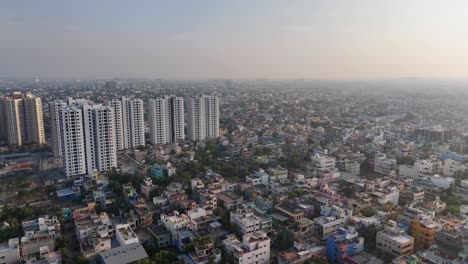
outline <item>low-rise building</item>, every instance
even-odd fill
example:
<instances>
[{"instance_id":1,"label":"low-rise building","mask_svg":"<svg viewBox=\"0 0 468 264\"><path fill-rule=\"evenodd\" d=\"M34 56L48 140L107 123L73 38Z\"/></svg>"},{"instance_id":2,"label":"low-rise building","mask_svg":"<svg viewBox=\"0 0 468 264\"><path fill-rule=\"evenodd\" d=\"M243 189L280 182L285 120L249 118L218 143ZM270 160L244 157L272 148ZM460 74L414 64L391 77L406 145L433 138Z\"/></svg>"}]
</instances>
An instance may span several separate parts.
<instances>
[{"instance_id":1,"label":"low-rise building","mask_svg":"<svg viewBox=\"0 0 468 264\"><path fill-rule=\"evenodd\" d=\"M255 172L251 175L246 176L246 182L249 182L253 184L254 186L257 185L263 184L264 185L268 185L269 181L269 177L270 177L263 169L259 169L259 170Z\"/></svg>"},{"instance_id":2,"label":"low-rise building","mask_svg":"<svg viewBox=\"0 0 468 264\"><path fill-rule=\"evenodd\" d=\"M251 208L241 207L236 210L230 212L230 223L238 226L239 230L242 235L255 233L257 231L262 230L267 233L271 232L272 228L272 221L271 217L264 216L257 213L255 209Z\"/></svg>"},{"instance_id":3,"label":"low-rise building","mask_svg":"<svg viewBox=\"0 0 468 264\"><path fill-rule=\"evenodd\" d=\"M384 226L384 230L378 232L376 238L376 247L378 251L389 254L395 258L404 255L412 255L414 248L414 238L406 234L402 228L398 227L396 222L392 221L388 221L390 222Z\"/></svg>"},{"instance_id":4,"label":"low-rise building","mask_svg":"<svg viewBox=\"0 0 468 264\"><path fill-rule=\"evenodd\" d=\"M116 239L120 246L125 246L136 243L139 243L139 239L135 232L132 229L129 224L121 224L116 226Z\"/></svg>"},{"instance_id":5,"label":"low-rise building","mask_svg":"<svg viewBox=\"0 0 468 264\"><path fill-rule=\"evenodd\" d=\"M358 233L352 228L349 229L339 228L328 237L327 242L327 258L330 263L344 263L347 258L355 255L363 251L364 242L364 238L360 237Z\"/></svg>"},{"instance_id":6,"label":"low-rise building","mask_svg":"<svg viewBox=\"0 0 468 264\"><path fill-rule=\"evenodd\" d=\"M171 233L173 240L177 237L176 231L179 229L187 228L190 224L190 219L187 215L183 214L179 214L179 211L175 211L171 214L161 214L160 217L161 222L166 229Z\"/></svg>"},{"instance_id":7,"label":"low-rise building","mask_svg":"<svg viewBox=\"0 0 468 264\"><path fill-rule=\"evenodd\" d=\"M397 163L396 159L390 159L384 154L379 153L378 155L377 153L374 159L374 172L384 175L389 175L391 172L396 170Z\"/></svg>"},{"instance_id":8,"label":"low-rise building","mask_svg":"<svg viewBox=\"0 0 468 264\"><path fill-rule=\"evenodd\" d=\"M456 174L457 173L461 172L461 173L465 171L466 167L459 161L458 161L451 159L445 159L443 165L443 175L446 176L452 176Z\"/></svg>"},{"instance_id":9,"label":"low-rise building","mask_svg":"<svg viewBox=\"0 0 468 264\"><path fill-rule=\"evenodd\" d=\"M434 221L428 220L421 220L415 219L411 227L411 234L414 239L415 250L423 249L427 249L435 243L436 239L436 234L438 226Z\"/></svg>"},{"instance_id":10,"label":"low-rise building","mask_svg":"<svg viewBox=\"0 0 468 264\"><path fill-rule=\"evenodd\" d=\"M427 208L428 210L433 211L436 213L439 213L445 210L446 206L446 203L441 201L439 196L436 196L434 201L427 202L422 205L423 208Z\"/></svg>"},{"instance_id":11,"label":"low-rise building","mask_svg":"<svg viewBox=\"0 0 468 264\"><path fill-rule=\"evenodd\" d=\"M223 244L225 247L228 254L233 254L233 263L240 264L266 264L270 263L270 240L265 232L260 230L252 234L248 234L243 236L242 244L234 235L230 235L227 239L223 240Z\"/></svg>"},{"instance_id":12,"label":"low-rise building","mask_svg":"<svg viewBox=\"0 0 468 264\"><path fill-rule=\"evenodd\" d=\"M293 223L300 219L304 218L305 215L303 210L302 210L295 208L292 207L286 204L277 204L279 205L275 205L275 211L280 214L288 218L291 223Z\"/></svg>"},{"instance_id":13,"label":"low-rise building","mask_svg":"<svg viewBox=\"0 0 468 264\"><path fill-rule=\"evenodd\" d=\"M183 259L185 263L202 264L217 263L221 262L221 250L215 247L213 242L211 238L207 237L204 237L199 239L194 242L194 250L185 255L180 256L179 259ZM210 258L211 260L213 262L210 262Z\"/></svg>"},{"instance_id":14,"label":"low-rise building","mask_svg":"<svg viewBox=\"0 0 468 264\"><path fill-rule=\"evenodd\" d=\"M104 251L99 253L99 262L105 264L118 264L137 263L137 262L148 258L148 255L144 248L140 244L136 243L132 243L127 245L123 245Z\"/></svg>"},{"instance_id":15,"label":"low-rise building","mask_svg":"<svg viewBox=\"0 0 468 264\"><path fill-rule=\"evenodd\" d=\"M22 227L24 232L24 236L20 239L21 257L23 259L36 259L40 256L41 250L49 252L53 251L55 248L55 239L61 235L61 226L56 216L52 217L44 216L45 217L40 217L36 220L28 221L22 221Z\"/></svg>"},{"instance_id":16,"label":"low-rise building","mask_svg":"<svg viewBox=\"0 0 468 264\"><path fill-rule=\"evenodd\" d=\"M228 210L232 209L233 207L241 205L243 201L243 197L233 192L227 191L228 192L219 193L216 195L218 200L222 203L223 207Z\"/></svg>"},{"instance_id":17,"label":"low-rise building","mask_svg":"<svg viewBox=\"0 0 468 264\"><path fill-rule=\"evenodd\" d=\"M300 242L294 241L294 247L285 251L281 252L278 257L278 264L298 264L303 263L313 258L322 256L326 254L326 247L318 244L305 242Z\"/></svg>"},{"instance_id":18,"label":"low-rise building","mask_svg":"<svg viewBox=\"0 0 468 264\"><path fill-rule=\"evenodd\" d=\"M460 216L463 218L468 220L468 205L461 205L460 208Z\"/></svg>"},{"instance_id":19,"label":"low-rise building","mask_svg":"<svg viewBox=\"0 0 468 264\"><path fill-rule=\"evenodd\" d=\"M19 238L11 238L13 239L9 239L7 243L1 244L0 245L0 263L9 264L15 264L20 262L20 255Z\"/></svg>"},{"instance_id":20,"label":"low-rise building","mask_svg":"<svg viewBox=\"0 0 468 264\"><path fill-rule=\"evenodd\" d=\"M157 188L157 186L153 184L152 179L149 177L145 177L143 181L144 182L140 184L141 193L147 200L148 198L149 200L151 191L152 191Z\"/></svg>"},{"instance_id":21,"label":"low-rise building","mask_svg":"<svg viewBox=\"0 0 468 264\"><path fill-rule=\"evenodd\" d=\"M311 220L306 218L303 218L298 220L293 224L287 227L286 230L291 234L294 239L300 241L310 239L314 234L314 221Z\"/></svg>"}]
</instances>

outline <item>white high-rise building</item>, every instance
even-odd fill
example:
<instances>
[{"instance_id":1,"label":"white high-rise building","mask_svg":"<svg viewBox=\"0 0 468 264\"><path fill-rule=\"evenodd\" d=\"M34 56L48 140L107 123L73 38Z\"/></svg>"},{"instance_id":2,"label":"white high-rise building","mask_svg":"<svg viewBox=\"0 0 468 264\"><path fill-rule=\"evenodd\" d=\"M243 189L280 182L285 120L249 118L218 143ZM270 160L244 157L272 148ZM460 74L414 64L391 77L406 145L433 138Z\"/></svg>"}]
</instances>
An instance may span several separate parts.
<instances>
[{"instance_id":1,"label":"white high-rise building","mask_svg":"<svg viewBox=\"0 0 468 264\"><path fill-rule=\"evenodd\" d=\"M206 131L206 138L211 138L211 139L220 137L219 136L219 98L215 96L204 96L205 104L205 113L206 119L205 117L206 123L205 127Z\"/></svg>"},{"instance_id":2,"label":"white high-rise building","mask_svg":"<svg viewBox=\"0 0 468 264\"><path fill-rule=\"evenodd\" d=\"M184 127L184 103L183 98L174 96L166 96L161 98L150 99L148 103L150 134L150 140L152 144L160 144L175 143L185 138Z\"/></svg>"},{"instance_id":3,"label":"white high-rise building","mask_svg":"<svg viewBox=\"0 0 468 264\"><path fill-rule=\"evenodd\" d=\"M58 129L60 134L60 145L62 149L62 154L60 155L63 159L63 166L67 177L82 175L86 174L87 169L86 164L85 133L83 119L83 111L81 107L72 105L59 108L59 120L60 120Z\"/></svg>"},{"instance_id":4,"label":"white high-rise building","mask_svg":"<svg viewBox=\"0 0 468 264\"><path fill-rule=\"evenodd\" d=\"M205 103L204 99L201 95L197 97L190 97L187 102L187 126L188 136L189 140L196 141L204 140L206 137L206 125L205 118L206 120Z\"/></svg>"},{"instance_id":5,"label":"white high-rise building","mask_svg":"<svg viewBox=\"0 0 468 264\"><path fill-rule=\"evenodd\" d=\"M201 96L192 97L188 99L187 106L187 127L189 139L195 141L203 140L207 138L211 139L219 137L219 98L215 96L199 95Z\"/></svg>"},{"instance_id":6,"label":"white high-rise building","mask_svg":"<svg viewBox=\"0 0 468 264\"><path fill-rule=\"evenodd\" d=\"M106 171L118 166L117 165L117 158L116 147L115 132L114 109L109 106L98 105L83 105L86 149L87 172L90 176L95 170L100 171Z\"/></svg>"},{"instance_id":7,"label":"white high-rise building","mask_svg":"<svg viewBox=\"0 0 468 264\"><path fill-rule=\"evenodd\" d=\"M42 107L41 98L28 93L14 92L10 96L0 97L0 136L6 139L9 145L15 145L20 146L26 144L44 144L46 143L44 131Z\"/></svg>"},{"instance_id":8,"label":"white high-rise building","mask_svg":"<svg viewBox=\"0 0 468 264\"><path fill-rule=\"evenodd\" d=\"M61 123L60 114L60 109L68 105L67 104L66 102L57 100L49 103L49 111L51 123L52 145L54 157L60 157L62 156L61 133L60 121Z\"/></svg>"},{"instance_id":9,"label":"white high-rise building","mask_svg":"<svg viewBox=\"0 0 468 264\"><path fill-rule=\"evenodd\" d=\"M115 116L114 117L115 121L117 149L120 150L131 148L135 148L145 145L145 133L144 116L143 101L140 99L130 99L126 97L122 97L121 100L113 100L108 104L113 107Z\"/></svg>"},{"instance_id":10,"label":"white high-rise building","mask_svg":"<svg viewBox=\"0 0 468 264\"><path fill-rule=\"evenodd\" d=\"M94 171L105 171L113 168L117 166L117 157L116 153L117 149L116 137L115 118L114 108L110 106L96 105L92 105L88 102L84 100L76 100L69 99L67 103L63 102L53 102L58 112L59 123L53 123L58 126L52 129L56 131L56 136L60 136L61 154L65 172L68 177L83 175L92 175ZM51 116L52 120L55 118Z\"/></svg>"},{"instance_id":11,"label":"white high-rise building","mask_svg":"<svg viewBox=\"0 0 468 264\"><path fill-rule=\"evenodd\" d=\"M109 105L114 108L114 117L116 133L116 146L117 150L123 150L125 149L124 138L124 132L122 112L122 101L115 99L111 101L110 100Z\"/></svg>"},{"instance_id":12,"label":"white high-rise building","mask_svg":"<svg viewBox=\"0 0 468 264\"><path fill-rule=\"evenodd\" d=\"M166 124L167 123L166 118L166 113L167 109L166 100L162 98L158 98L154 99L149 99L148 104L149 120L150 140L151 144L166 144L168 143L167 139Z\"/></svg>"},{"instance_id":13,"label":"white high-rise building","mask_svg":"<svg viewBox=\"0 0 468 264\"><path fill-rule=\"evenodd\" d=\"M122 96L122 116L123 120L124 142L125 148L136 148L140 146L145 146L145 135L144 114L143 101L140 99L130 99Z\"/></svg>"}]
</instances>

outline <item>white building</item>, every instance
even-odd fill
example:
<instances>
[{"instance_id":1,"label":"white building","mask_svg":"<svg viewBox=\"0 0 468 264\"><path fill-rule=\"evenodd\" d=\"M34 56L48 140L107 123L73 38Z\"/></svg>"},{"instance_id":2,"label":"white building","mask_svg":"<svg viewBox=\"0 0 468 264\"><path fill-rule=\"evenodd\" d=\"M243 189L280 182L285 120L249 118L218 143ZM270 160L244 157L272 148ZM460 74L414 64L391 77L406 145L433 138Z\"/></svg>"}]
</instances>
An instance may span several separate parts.
<instances>
[{"instance_id":1,"label":"white building","mask_svg":"<svg viewBox=\"0 0 468 264\"><path fill-rule=\"evenodd\" d=\"M342 208L332 205L334 206L323 206L321 209L321 216L314 218L314 233L319 239L324 240L328 239L328 236L334 232L339 228L344 227L349 221L352 216L352 210Z\"/></svg>"},{"instance_id":2,"label":"white building","mask_svg":"<svg viewBox=\"0 0 468 264\"><path fill-rule=\"evenodd\" d=\"M406 234L402 228L398 227L395 221L390 220L388 224L384 226L384 230L378 232L376 238L376 247L379 252L383 253L387 253L396 258L403 255L411 255L413 252L414 242L414 238Z\"/></svg>"},{"instance_id":3,"label":"white building","mask_svg":"<svg viewBox=\"0 0 468 264\"><path fill-rule=\"evenodd\" d=\"M433 185L439 187L443 189L448 189L451 185L455 184L455 179L450 177L443 177L437 174L434 175L434 176L429 179L432 181Z\"/></svg>"},{"instance_id":4,"label":"white building","mask_svg":"<svg viewBox=\"0 0 468 264\"><path fill-rule=\"evenodd\" d=\"M258 231L253 234L244 235L242 243L234 236L236 235L230 235L227 239L223 240L223 244L228 252L232 253L233 257L233 263L244 264L266 264L270 263L270 240L265 232L261 231Z\"/></svg>"},{"instance_id":5,"label":"white building","mask_svg":"<svg viewBox=\"0 0 468 264\"><path fill-rule=\"evenodd\" d=\"M262 230L266 232L270 232L272 228L272 222L271 218L261 216L255 213L254 209L250 208L242 208L242 207L230 212L230 223L237 225L241 234L243 235L248 234L252 234L257 231Z\"/></svg>"},{"instance_id":6,"label":"white building","mask_svg":"<svg viewBox=\"0 0 468 264\"><path fill-rule=\"evenodd\" d=\"M116 140L116 149L119 150L125 150L124 137L123 114L122 107L122 101L115 99L111 101L110 100L109 105L114 108L114 116Z\"/></svg>"},{"instance_id":7,"label":"white building","mask_svg":"<svg viewBox=\"0 0 468 264\"><path fill-rule=\"evenodd\" d=\"M139 99L122 97L122 110L123 128L124 148L135 148L145 145L145 132L144 115L143 100Z\"/></svg>"},{"instance_id":8,"label":"white building","mask_svg":"<svg viewBox=\"0 0 468 264\"><path fill-rule=\"evenodd\" d=\"M399 175L403 177L407 177L415 179L420 179L432 175L439 173L442 165L442 161L438 160L436 156L432 156L426 160L416 160L413 166L407 165L399 165Z\"/></svg>"},{"instance_id":9,"label":"white building","mask_svg":"<svg viewBox=\"0 0 468 264\"><path fill-rule=\"evenodd\" d=\"M215 96L204 96L205 103L206 127L205 125L206 131L206 137L211 139L220 137L219 136L219 98Z\"/></svg>"},{"instance_id":10,"label":"white building","mask_svg":"<svg viewBox=\"0 0 468 264\"><path fill-rule=\"evenodd\" d=\"M397 164L396 159L388 159L385 154L376 154L374 161L374 172L385 175L389 175L392 171L396 170L396 166Z\"/></svg>"},{"instance_id":11,"label":"white building","mask_svg":"<svg viewBox=\"0 0 468 264\"><path fill-rule=\"evenodd\" d=\"M57 100L53 102L49 103L49 110L52 139L52 145L54 157L61 157L62 155L61 133L60 124L61 120L60 115L60 110L61 108L67 106L66 102Z\"/></svg>"},{"instance_id":12,"label":"white building","mask_svg":"<svg viewBox=\"0 0 468 264\"><path fill-rule=\"evenodd\" d=\"M59 113L60 117L59 132L61 139L61 145L64 169L67 177L77 176L86 174L91 176L94 171L106 171L117 166L115 126L114 118L115 116L113 106L93 105L84 100L76 100L69 99L67 106L60 106Z\"/></svg>"},{"instance_id":13,"label":"white building","mask_svg":"<svg viewBox=\"0 0 468 264\"><path fill-rule=\"evenodd\" d=\"M455 173L460 172L464 172L466 168L465 167L463 164L457 161L450 159L446 159L443 164L443 175L446 176L453 176Z\"/></svg>"},{"instance_id":14,"label":"white building","mask_svg":"<svg viewBox=\"0 0 468 264\"><path fill-rule=\"evenodd\" d=\"M184 117L184 102L183 98L174 96L165 96L161 98L151 99L148 102L149 117L150 137L151 144L160 144L175 143L185 138L184 127L185 120Z\"/></svg>"},{"instance_id":15,"label":"white building","mask_svg":"<svg viewBox=\"0 0 468 264\"><path fill-rule=\"evenodd\" d=\"M165 227L171 234L173 239L177 237L176 231L179 229L188 227L190 224L190 219L187 215L183 214L179 214L178 210L173 212L173 213L169 215L163 214L160 215L160 218L161 222Z\"/></svg>"},{"instance_id":16,"label":"white building","mask_svg":"<svg viewBox=\"0 0 468 264\"><path fill-rule=\"evenodd\" d=\"M41 98L35 96L30 93L13 92L10 96L0 97L0 138L6 139L9 145L14 145L19 146L27 144L46 144L44 129L42 106Z\"/></svg>"},{"instance_id":17,"label":"white building","mask_svg":"<svg viewBox=\"0 0 468 264\"><path fill-rule=\"evenodd\" d=\"M0 244L0 262L3 264L13 264L20 263L20 255L19 238L8 239L8 243L2 244Z\"/></svg>"},{"instance_id":18,"label":"white building","mask_svg":"<svg viewBox=\"0 0 468 264\"><path fill-rule=\"evenodd\" d=\"M377 200L380 205L386 204L386 203L390 202L396 206L399 202L399 189L396 187L388 187L386 188L382 188L375 191L371 193L373 195L377 197Z\"/></svg>"},{"instance_id":19,"label":"white building","mask_svg":"<svg viewBox=\"0 0 468 264\"><path fill-rule=\"evenodd\" d=\"M334 171L336 166L336 160L334 157L324 156L317 154L315 154L312 159L315 169L316 168L320 171L328 170L330 171Z\"/></svg>"},{"instance_id":20,"label":"white building","mask_svg":"<svg viewBox=\"0 0 468 264\"><path fill-rule=\"evenodd\" d=\"M465 219L468 220L468 205L461 205L460 208L460 216Z\"/></svg>"},{"instance_id":21,"label":"white building","mask_svg":"<svg viewBox=\"0 0 468 264\"><path fill-rule=\"evenodd\" d=\"M60 128L59 128L61 139L61 144L64 170L67 177L77 176L86 174L87 171L86 162L85 136L83 116L83 112L81 108L77 106L67 106L60 109Z\"/></svg>"},{"instance_id":22,"label":"white building","mask_svg":"<svg viewBox=\"0 0 468 264\"><path fill-rule=\"evenodd\" d=\"M268 185L269 181L269 177L270 177L263 169L259 169L259 170L253 173L253 175L246 176L246 182L250 182L254 185L258 185L262 184L264 185Z\"/></svg>"},{"instance_id":23,"label":"white building","mask_svg":"<svg viewBox=\"0 0 468 264\"><path fill-rule=\"evenodd\" d=\"M196 141L203 140L207 138L215 138L219 137L219 98L215 96L200 95L195 97L190 97L187 102L187 126L188 136L189 140Z\"/></svg>"},{"instance_id":24,"label":"white building","mask_svg":"<svg viewBox=\"0 0 468 264\"><path fill-rule=\"evenodd\" d=\"M132 229L129 224L118 224L120 225L116 225L116 239L118 242L120 246L124 246L136 243L138 244L139 243L139 239L137 235Z\"/></svg>"},{"instance_id":25,"label":"white building","mask_svg":"<svg viewBox=\"0 0 468 264\"><path fill-rule=\"evenodd\" d=\"M144 114L143 101L140 99L122 97L121 100L113 100L108 103L114 108L114 116L116 135L116 141L117 149L120 150L131 148L135 148L145 145L145 135Z\"/></svg>"},{"instance_id":26,"label":"white building","mask_svg":"<svg viewBox=\"0 0 468 264\"><path fill-rule=\"evenodd\" d=\"M95 171L106 171L111 169L117 167L117 153L115 137L114 109L109 106L104 106L99 104L97 105L83 105L84 120L85 140L87 172L89 176Z\"/></svg>"}]
</instances>

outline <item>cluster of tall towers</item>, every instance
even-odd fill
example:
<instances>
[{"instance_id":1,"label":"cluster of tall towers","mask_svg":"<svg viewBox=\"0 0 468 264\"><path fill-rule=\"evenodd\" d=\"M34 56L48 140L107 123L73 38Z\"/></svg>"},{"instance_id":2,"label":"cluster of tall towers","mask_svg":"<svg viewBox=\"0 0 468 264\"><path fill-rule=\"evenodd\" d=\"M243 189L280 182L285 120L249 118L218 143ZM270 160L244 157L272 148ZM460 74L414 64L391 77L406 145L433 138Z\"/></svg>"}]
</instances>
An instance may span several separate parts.
<instances>
[{"instance_id":1,"label":"cluster of tall towers","mask_svg":"<svg viewBox=\"0 0 468 264\"><path fill-rule=\"evenodd\" d=\"M148 100L150 140L152 144L161 144L174 143L185 139L185 131L184 126L185 122L184 109L184 100L182 97L170 96L166 96ZM190 97L187 99L186 110L187 114L186 118L188 139L193 141L197 141L219 137L219 98L215 96L201 95L200 96Z\"/></svg>"},{"instance_id":2,"label":"cluster of tall towers","mask_svg":"<svg viewBox=\"0 0 468 264\"><path fill-rule=\"evenodd\" d=\"M65 174L69 177L84 175L90 175L95 171L104 171L117 167L117 151L126 149L135 148L145 145L145 136L144 107L142 100L123 97L119 99L112 100L105 105L101 104L94 104L86 100L69 98L65 101L54 101L49 104L51 121L52 141L54 156L62 158ZM148 100L148 119L150 139L151 144L164 144L175 143L185 140L185 107L183 98L174 96L166 96ZM188 98L187 105L187 123L188 139L195 141L219 137L219 98L214 96L202 95Z\"/></svg>"},{"instance_id":3,"label":"cluster of tall towers","mask_svg":"<svg viewBox=\"0 0 468 264\"><path fill-rule=\"evenodd\" d=\"M70 98L66 101L55 101L50 103L50 109L52 129L53 146L54 156L62 157L65 173L69 177L81 175L90 175L95 171L105 171L117 167L117 151L129 148L135 148L141 145L145 146L145 133L143 101L139 99L131 99L123 97L119 100L112 100L107 105L97 104L92 104L86 100L79 99L75 100Z\"/></svg>"},{"instance_id":4,"label":"cluster of tall towers","mask_svg":"<svg viewBox=\"0 0 468 264\"><path fill-rule=\"evenodd\" d=\"M84 99L77 99L57 100L49 103L51 140L54 156L62 158L65 174L69 177L84 175L91 175L96 171L104 171L117 167L117 151L127 149L135 148L146 145L145 136L144 104L141 99L123 97L109 101L107 104L96 104ZM171 95L148 100L148 119L150 142L154 144L167 144L180 142L186 139L186 132L188 140L197 141L219 137L219 98L215 96L202 95L190 97L184 103L184 98ZM15 92L8 96L0 97L0 140L6 140L9 145L46 144L45 138L41 98L28 93Z\"/></svg>"},{"instance_id":5,"label":"cluster of tall towers","mask_svg":"<svg viewBox=\"0 0 468 264\"><path fill-rule=\"evenodd\" d=\"M0 138L6 141L10 145L20 146L30 144L46 144L44 129L42 106L41 98L35 96L30 93L13 92L12 95L0 97Z\"/></svg>"}]
</instances>

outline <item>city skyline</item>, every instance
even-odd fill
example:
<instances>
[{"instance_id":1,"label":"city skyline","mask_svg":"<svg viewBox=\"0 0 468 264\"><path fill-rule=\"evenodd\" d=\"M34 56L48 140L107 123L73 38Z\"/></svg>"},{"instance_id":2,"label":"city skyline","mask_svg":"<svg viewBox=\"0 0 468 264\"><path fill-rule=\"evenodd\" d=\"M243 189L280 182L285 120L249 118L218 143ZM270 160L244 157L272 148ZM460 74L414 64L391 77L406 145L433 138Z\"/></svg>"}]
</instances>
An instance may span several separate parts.
<instances>
[{"instance_id":1,"label":"city skyline","mask_svg":"<svg viewBox=\"0 0 468 264\"><path fill-rule=\"evenodd\" d=\"M383 79L407 77L446 79L467 79L467 33L463 27L468 21L463 11L468 7L466 2L452 0L440 5L438 1L396 1L382 2L368 1L338 2L318 1L234 1L207 1L167 3L156 1L144 1L137 4L121 1L112 1L112 9L105 3L82 1L73 4L56 1L25 2L5 1L0 7L0 31L4 40L0 48L2 77L72 79L143 78L192 79L228 78L233 79L337 79L342 80Z\"/></svg>"}]
</instances>

